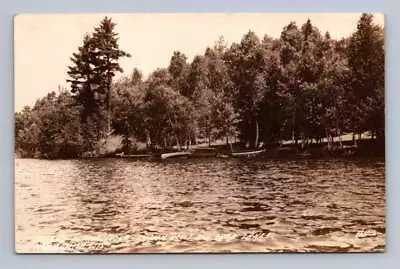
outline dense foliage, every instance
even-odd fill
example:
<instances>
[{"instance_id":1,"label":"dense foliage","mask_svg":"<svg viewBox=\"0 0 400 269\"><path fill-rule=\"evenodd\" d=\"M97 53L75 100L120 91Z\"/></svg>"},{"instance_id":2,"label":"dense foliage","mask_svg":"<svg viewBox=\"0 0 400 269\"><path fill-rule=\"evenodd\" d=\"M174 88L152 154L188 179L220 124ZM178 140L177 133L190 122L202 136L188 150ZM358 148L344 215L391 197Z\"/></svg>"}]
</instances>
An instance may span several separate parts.
<instances>
[{"instance_id":1,"label":"dense foliage","mask_svg":"<svg viewBox=\"0 0 400 269\"><path fill-rule=\"evenodd\" d=\"M112 83L115 72L122 72L117 59L130 55L119 49L113 22L106 17L95 29L93 35L87 35L77 53L73 54L68 72L71 89L49 94L38 101L33 108L27 107L15 114L16 152L23 156L56 157L78 157L91 152L99 152L102 142L111 133L122 136L124 151L132 150L134 143L146 144L148 150L163 150L173 147L183 148L199 142L211 143L218 139L224 139L227 143L236 138L252 147L259 147L260 143L274 146L285 140L291 140L303 148L312 143L320 143L324 138L331 148L335 137L342 147L340 137L347 133L355 135L369 131L372 140L384 141L384 29L374 23L372 14L362 14L355 31L350 37L339 40L331 39L329 32L322 34L309 20L300 27L291 21L283 30L278 40L265 35L261 40L252 30L245 34L240 42L227 47L222 38L191 61L180 51L174 51L168 67L157 69L145 79L137 68L131 74Z\"/></svg>"}]
</instances>

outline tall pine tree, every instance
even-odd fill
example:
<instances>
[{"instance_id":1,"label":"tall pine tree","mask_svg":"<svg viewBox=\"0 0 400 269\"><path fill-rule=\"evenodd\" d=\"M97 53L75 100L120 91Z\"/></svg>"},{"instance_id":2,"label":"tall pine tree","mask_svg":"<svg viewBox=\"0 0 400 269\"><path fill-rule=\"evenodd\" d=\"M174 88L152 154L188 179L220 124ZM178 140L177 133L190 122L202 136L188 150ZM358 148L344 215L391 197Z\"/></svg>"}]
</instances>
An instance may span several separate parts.
<instances>
[{"instance_id":1,"label":"tall pine tree","mask_svg":"<svg viewBox=\"0 0 400 269\"><path fill-rule=\"evenodd\" d=\"M104 133L111 134L110 99L111 101L111 87L112 79L116 73L123 71L118 62L121 57L130 57L129 54L119 49L117 34L114 31L115 25L110 18L105 17L101 22L99 26L94 29L93 35L85 35L83 44L71 58L73 65L68 67L69 69L68 74L70 79L66 80L71 83L71 91L77 102L82 108L82 121L87 124L89 129L94 129L89 131L86 138L91 141L89 148L93 148L93 144L102 137Z\"/></svg>"},{"instance_id":2,"label":"tall pine tree","mask_svg":"<svg viewBox=\"0 0 400 269\"><path fill-rule=\"evenodd\" d=\"M384 37L383 28L373 23L373 15L369 14L363 14L358 23L356 32L351 37L349 42L348 55L349 66L351 73L351 83L352 93L351 100L354 105L354 109L351 115L352 123L354 127L354 132L359 133L366 131L371 131L372 137L376 136L383 137L384 133Z\"/></svg>"}]
</instances>

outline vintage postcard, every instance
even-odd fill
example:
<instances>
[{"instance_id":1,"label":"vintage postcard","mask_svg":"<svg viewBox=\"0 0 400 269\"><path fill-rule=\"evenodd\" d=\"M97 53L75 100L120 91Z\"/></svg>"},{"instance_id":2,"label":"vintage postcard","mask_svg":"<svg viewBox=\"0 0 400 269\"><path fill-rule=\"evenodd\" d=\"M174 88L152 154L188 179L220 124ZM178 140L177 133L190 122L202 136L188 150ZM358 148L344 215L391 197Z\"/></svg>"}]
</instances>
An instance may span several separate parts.
<instances>
[{"instance_id":1,"label":"vintage postcard","mask_svg":"<svg viewBox=\"0 0 400 269\"><path fill-rule=\"evenodd\" d=\"M384 15L378 13L200 14L102 14L19 14L15 18L15 248L17 253L130 253L223 252L381 252L385 249L385 129Z\"/></svg>"}]
</instances>

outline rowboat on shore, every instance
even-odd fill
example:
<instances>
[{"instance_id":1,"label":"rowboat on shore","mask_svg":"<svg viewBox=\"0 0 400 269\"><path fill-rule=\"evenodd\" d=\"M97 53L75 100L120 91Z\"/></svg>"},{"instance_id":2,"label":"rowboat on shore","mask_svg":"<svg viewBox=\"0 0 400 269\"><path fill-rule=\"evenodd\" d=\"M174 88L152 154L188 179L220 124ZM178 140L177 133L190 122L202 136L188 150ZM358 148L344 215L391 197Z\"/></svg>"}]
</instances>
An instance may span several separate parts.
<instances>
[{"instance_id":1,"label":"rowboat on shore","mask_svg":"<svg viewBox=\"0 0 400 269\"><path fill-rule=\"evenodd\" d=\"M146 158L151 157L154 155L146 154L129 154L119 153L114 155L121 158Z\"/></svg>"},{"instance_id":2,"label":"rowboat on shore","mask_svg":"<svg viewBox=\"0 0 400 269\"><path fill-rule=\"evenodd\" d=\"M178 157L186 157L191 155L192 153L187 151L183 151L181 152L177 152L167 153L161 154L161 159L173 158Z\"/></svg>"},{"instance_id":3,"label":"rowboat on shore","mask_svg":"<svg viewBox=\"0 0 400 269\"><path fill-rule=\"evenodd\" d=\"M217 156L217 152L215 148L196 148L191 150L191 153L190 157L215 157Z\"/></svg>"},{"instance_id":4,"label":"rowboat on shore","mask_svg":"<svg viewBox=\"0 0 400 269\"><path fill-rule=\"evenodd\" d=\"M232 157L253 157L258 155L266 151L264 150L266 149L262 149L262 150L251 151L239 152L233 152L231 153Z\"/></svg>"}]
</instances>

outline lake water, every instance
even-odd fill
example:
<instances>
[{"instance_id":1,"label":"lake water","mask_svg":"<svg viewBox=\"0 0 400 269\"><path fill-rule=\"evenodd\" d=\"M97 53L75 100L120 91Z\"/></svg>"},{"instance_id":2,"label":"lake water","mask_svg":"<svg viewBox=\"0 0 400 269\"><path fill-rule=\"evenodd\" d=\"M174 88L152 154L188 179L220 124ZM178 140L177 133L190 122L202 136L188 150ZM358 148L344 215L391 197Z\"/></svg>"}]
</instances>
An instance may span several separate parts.
<instances>
[{"instance_id":1,"label":"lake water","mask_svg":"<svg viewBox=\"0 0 400 269\"><path fill-rule=\"evenodd\" d=\"M75 160L49 160L15 159L15 229L16 251L21 252L190 252L239 251L250 252L299 251L304 252L327 251L383 251L385 244L385 184L383 160L348 159L270 160L238 159L178 159L163 161L144 161L121 159Z\"/></svg>"}]
</instances>

